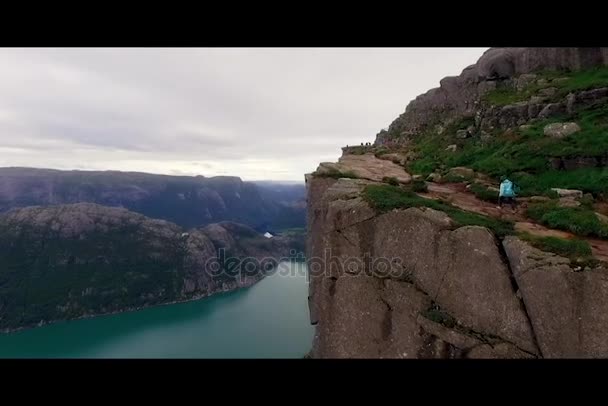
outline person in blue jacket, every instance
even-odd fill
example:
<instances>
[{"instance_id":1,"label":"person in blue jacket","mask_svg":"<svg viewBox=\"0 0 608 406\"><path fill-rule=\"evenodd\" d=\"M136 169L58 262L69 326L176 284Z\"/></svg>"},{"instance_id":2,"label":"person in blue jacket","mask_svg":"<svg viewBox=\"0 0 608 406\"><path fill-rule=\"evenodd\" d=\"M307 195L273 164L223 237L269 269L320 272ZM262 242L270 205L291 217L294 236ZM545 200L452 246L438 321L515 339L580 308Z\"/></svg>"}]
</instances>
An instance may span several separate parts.
<instances>
[{"instance_id":1,"label":"person in blue jacket","mask_svg":"<svg viewBox=\"0 0 608 406\"><path fill-rule=\"evenodd\" d=\"M516 186L506 176L501 177L501 181L499 193L499 205L502 209L504 203L510 204L513 210L517 209L516 208Z\"/></svg>"}]
</instances>

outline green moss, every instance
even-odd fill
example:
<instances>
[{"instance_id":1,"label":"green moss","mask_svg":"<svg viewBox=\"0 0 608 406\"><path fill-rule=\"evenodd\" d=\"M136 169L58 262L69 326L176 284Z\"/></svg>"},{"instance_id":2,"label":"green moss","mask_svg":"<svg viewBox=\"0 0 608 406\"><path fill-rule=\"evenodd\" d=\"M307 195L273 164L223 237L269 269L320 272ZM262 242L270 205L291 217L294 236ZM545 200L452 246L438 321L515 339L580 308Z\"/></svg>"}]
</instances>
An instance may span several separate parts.
<instances>
[{"instance_id":1,"label":"green moss","mask_svg":"<svg viewBox=\"0 0 608 406\"><path fill-rule=\"evenodd\" d=\"M587 241L578 239L566 239L555 237L542 237L534 236L524 233L519 236L524 240L527 241L536 248L575 260L590 257L592 253L591 247Z\"/></svg>"},{"instance_id":2,"label":"green moss","mask_svg":"<svg viewBox=\"0 0 608 406\"><path fill-rule=\"evenodd\" d=\"M501 236L507 235L513 233L513 225L511 222L500 220L459 209L447 203L430 199L423 198L410 191L390 185L369 185L364 190L363 196L369 203L372 207L381 212L386 212L391 210L412 207L426 207L444 212L451 217L458 226L462 226L473 225L485 227L493 231L496 235Z\"/></svg>"},{"instance_id":3,"label":"green moss","mask_svg":"<svg viewBox=\"0 0 608 406\"><path fill-rule=\"evenodd\" d=\"M606 239L608 236L608 225L601 222L594 212L584 207L559 207L555 201L532 204L527 210L527 215L531 218L551 228L569 231L577 235L584 236L592 236Z\"/></svg>"},{"instance_id":4,"label":"green moss","mask_svg":"<svg viewBox=\"0 0 608 406\"><path fill-rule=\"evenodd\" d=\"M434 171L440 165L440 161L430 156L429 156L416 160L410 164L409 164L407 169L412 173L421 175L425 177Z\"/></svg>"},{"instance_id":5,"label":"green moss","mask_svg":"<svg viewBox=\"0 0 608 406\"><path fill-rule=\"evenodd\" d=\"M602 66L594 69L575 72L569 75L567 80L556 85L560 91L560 95L565 95L571 92L575 92L579 91L608 86L608 67Z\"/></svg>"},{"instance_id":6,"label":"green moss","mask_svg":"<svg viewBox=\"0 0 608 406\"><path fill-rule=\"evenodd\" d=\"M531 96L530 91L517 91L514 87L510 86L500 86L494 90L490 91L484 96L484 100L488 103L492 105L502 106L507 105L526 100Z\"/></svg>"},{"instance_id":7,"label":"green moss","mask_svg":"<svg viewBox=\"0 0 608 406\"><path fill-rule=\"evenodd\" d=\"M521 195L525 196L538 195L551 195L550 189L555 188L576 189L581 190L586 193L591 193L595 195L605 194L608 190L608 168L582 168L569 171L551 170L535 175L527 174L523 173L514 175L513 179L521 188Z\"/></svg>"}]
</instances>

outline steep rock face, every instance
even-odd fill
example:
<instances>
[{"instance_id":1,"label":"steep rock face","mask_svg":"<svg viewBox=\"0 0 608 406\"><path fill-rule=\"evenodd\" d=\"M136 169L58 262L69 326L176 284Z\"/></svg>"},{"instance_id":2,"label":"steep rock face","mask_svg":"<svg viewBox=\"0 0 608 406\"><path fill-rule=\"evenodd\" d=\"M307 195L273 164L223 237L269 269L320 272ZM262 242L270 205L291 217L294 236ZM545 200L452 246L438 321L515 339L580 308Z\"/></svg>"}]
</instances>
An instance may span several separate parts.
<instances>
[{"instance_id":1,"label":"steep rock face","mask_svg":"<svg viewBox=\"0 0 608 406\"><path fill-rule=\"evenodd\" d=\"M187 231L170 222L152 219L125 209L107 207L89 203L15 209L0 216L0 332L56 321L130 310L155 305L201 298L214 293L251 285L262 278L268 270L294 246L297 237L269 241L254 230L244 225L233 223L210 225L209 229L222 229L221 238L234 246L229 255L219 256L220 249L227 247L217 238L218 233L197 229ZM249 256L253 266L243 266Z\"/></svg>"},{"instance_id":2,"label":"steep rock face","mask_svg":"<svg viewBox=\"0 0 608 406\"><path fill-rule=\"evenodd\" d=\"M391 187L363 189L383 181L380 159L393 163L398 183L407 184L411 178L404 168L421 174L434 169L429 178L466 178L495 176L495 167L516 168L539 178L545 168L570 169L606 166L606 155L601 149L608 92L605 69L590 69L608 64L608 48L492 48L458 77L443 78L440 86L413 100L402 115L378 135L374 146L345 147L339 163L322 163L314 174L307 176L308 204L308 253L310 277L309 298L311 321L317 327L310 356L320 358L599 358L608 357L608 300L608 275L604 265L583 266L563 257L541 251L514 236L497 238L489 229L475 226L461 227L444 212L407 206L428 206L447 211L462 224L493 224L467 220L468 214L454 211L441 203L428 205L416 199L441 197L439 184L429 193L411 194L420 186L397 186L404 194L392 194ZM596 133L600 147L597 154L590 148L572 148L568 141L592 144ZM458 204L457 208L477 212L475 204ZM478 149L494 148L496 152L486 155ZM515 233L528 230L518 222ZM531 139L540 140L539 144L524 144ZM559 205L573 204L561 198ZM520 151L533 150L529 157ZM481 160L477 170L475 155ZM389 207L404 207L387 212Z\"/></svg>"},{"instance_id":3,"label":"steep rock face","mask_svg":"<svg viewBox=\"0 0 608 406\"><path fill-rule=\"evenodd\" d=\"M309 206L308 254L310 281L309 302L311 321L316 327L311 356L319 358L529 358L552 357L606 357L608 350L604 338L608 333L607 301L608 287L605 271L575 272L568 259L537 250L515 237L508 237L501 243L485 228L473 226L457 228L446 214L430 209L412 208L377 214L359 195L368 182L356 179L336 179L308 176Z\"/></svg>"},{"instance_id":4,"label":"steep rock face","mask_svg":"<svg viewBox=\"0 0 608 406\"><path fill-rule=\"evenodd\" d=\"M515 237L507 237L503 243L524 302L529 313L543 356L549 358L602 358L608 356L608 343L605 339L608 335L608 274L604 271L596 270L581 272L574 272L566 259L531 247Z\"/></svg>"},{"instance_id":5,"label":"steep rock face","mask_svg":"<svg viewBox=\"0 0 608 406\"><path fill-rule=\"evenodd\" d=\"M409 103L404 113L391 123L387 131L381 131L376 138L376 145L390 144L395 137L407 138L424 130L427 126L437 124L440 117L442 122L465 117L473 118L480 113L481 97L488 91L496 88L497 82L507 80L515 76L543 70L580 70L608 64L608 48L491 48L482 55L477 63L464 69L459 76L447 77L440 81L440 87L432 89ZM513 106L502 112L490 112L486 115L491 118L497 117L502 113L507 121L512 109L516 117L525 116L537 116L546 105L539 107L536 102L529 105ZM556 114L567 107L565 102L563 106L550 106L544 114Z\"/></svg>"}]
</instances>

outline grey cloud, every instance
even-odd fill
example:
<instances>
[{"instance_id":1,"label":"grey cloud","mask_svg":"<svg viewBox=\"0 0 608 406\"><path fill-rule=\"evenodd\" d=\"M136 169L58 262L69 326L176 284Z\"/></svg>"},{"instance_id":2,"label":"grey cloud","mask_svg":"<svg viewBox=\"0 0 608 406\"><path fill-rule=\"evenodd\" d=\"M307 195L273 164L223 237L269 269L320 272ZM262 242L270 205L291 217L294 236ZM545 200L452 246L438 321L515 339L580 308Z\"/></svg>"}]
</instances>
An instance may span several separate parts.
<instances>
[{"instance_id":1,"label":"grey cloud","mask_svg":"<svg viewBox=\"0 0 608 406\"><path fill-rule=\"evenodd\" d=\"M229 174L251 179L275 176L279 179L301 180L304 172L314 170L319 161L338 158L341 146L373 140L375 134L403 112L408 101L432 87L436 87L441 77L457 74L482 54L483 48L345 49L322 48L220 49L179 48L175 49L41 49L0 49L0 152L11 147L11 153L1 154L0 165L54 166L59 168L148 170L206 175Z\"/></svg>"}]
</instances>

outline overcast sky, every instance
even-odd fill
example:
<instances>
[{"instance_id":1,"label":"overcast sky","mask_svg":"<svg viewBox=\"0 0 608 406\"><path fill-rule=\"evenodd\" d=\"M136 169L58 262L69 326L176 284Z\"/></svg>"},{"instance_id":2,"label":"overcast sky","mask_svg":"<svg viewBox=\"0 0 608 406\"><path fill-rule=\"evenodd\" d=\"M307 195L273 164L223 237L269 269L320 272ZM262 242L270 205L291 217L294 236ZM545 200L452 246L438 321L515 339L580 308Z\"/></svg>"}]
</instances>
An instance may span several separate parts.
<instances>
[{"instance_id":1,"label":"overcast sky","mask_svg":"<svg viewBox=\"0 0 608 406\"><path fill-rule=\"evenodd\" d=\"M0 166L23 166L68 169L124 170L171 174L240 176L244 179L303 180L303 174L315 170L320 161L337 161L342 146L374 141L375 134L403 112L411 99L437 85L442 77L456 75L479 58L486 48L277 48L77 49L10 49L0 49Z\"/></svg>"}]
</instances>

